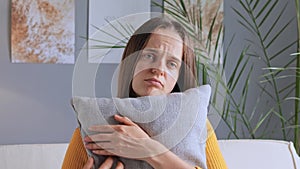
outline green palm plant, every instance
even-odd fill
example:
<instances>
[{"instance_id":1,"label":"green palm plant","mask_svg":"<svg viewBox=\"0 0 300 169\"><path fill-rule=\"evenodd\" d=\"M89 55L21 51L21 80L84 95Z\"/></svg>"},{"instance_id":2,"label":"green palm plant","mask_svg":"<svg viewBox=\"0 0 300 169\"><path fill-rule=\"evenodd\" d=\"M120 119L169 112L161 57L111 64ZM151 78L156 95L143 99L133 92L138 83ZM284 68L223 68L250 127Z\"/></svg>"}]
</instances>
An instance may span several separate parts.
<instances>
[{"instance_id":1,"label":"green palm plant","mask_svg":"<svg viewBox=\"0 0 300 169\"><path fill-rule=\"evenodd\" d=\"M244 39L247 43L246 47L239 53L236 60L229 62L232 56L229 55L235 36L231 37L227 46L224 46L224 27L222 23L223 12L219 10L222 6L222 0L207 1L199 0L163 0L163 5L155 2L154 5L161 7L165 12L184 25L194 43L194 50L197 57L198 78L200 83L211 83L214 91L211 102L211 110L219 115L229 130L228 138L269 138L273 137L268 133L277 132L277 130L273 131L273 126L269 125L273 119L280 121L280 125L279 129L282 139L289 140L289 133L294 131L293 140L297 151L299 154L299 126L300 88L300 68L299 57L289 57L289 60L281 66L275 66L274 60L281 57L286 57L284 53L297 43L299 52L299 41L291 41L275 51L273 47L287 30L288 26L293 22L293 18L282 22L281 17L287 9L285 5L278 13L279 0L270 0L266 1L252 0L237 0L238 8L231 8L239 18L238 23L243 27L252 35L253 39ZM96 28L101 32L108 36L116 37L116 34L120 35L118 39L122 44L112 44L111 42L99 41L96 39L88 39L101 43L91 47L94 48L123 48L129 35L133 33L134 30L132 26L119 23L119 26L110 25L114 33L102 31L102 29ZM250 85L257 85L259 90L254 106L249 106ZM287 116L283 108L283 104L291 99L295 99L295 109L291 115ZM258 61L262 63L264 73L259 77L252 77L253 70L258 69L254 63ZM261 100L267 98L273 101L274 104L269 104L265 111L258 110L261 105ZM296 77L296 81L293 81L285 86L279 86L280 80L292 77ZM297 9L298 23L298 28L300 32L300 23L299 2L295 0ZM253 47L258 47L259 51L254 51ZM274 27L279 27L279 30L275 30ZM209 2L209 4L203 4L202 2ZM292 71L292 74L285 74ZM258 79L261 82L255 83ZM292 65L296 63L295 67Z\"/></svg>"},{"instance_id":2,"label":"green palm plant","mask_svg":"<svg viewBox=\"0 0 300 169\"><path fill-rule=\"evenodd\" d=\"M238 57L235 65L229 65L228 60L230 59L228 55L233 37L224 52L223 57L217 50L223 42L221 36L223 29L223 25L219 26L217 22L218 13L209 13L214 17L210 18L209 33L203 39L204 21L203 10L201 0L196 1L186 0L163 0L165 5L160 7L166 12L185 25L191 36L195 42L195 52L198 57L198 68L207 73L203 73L201 77L205 83L209 77L214 83L215 93L212 100L212 105L218 113L230 131L227 137L243 138L247 137L254 138L268 138L272 137L269 133L279 131L272 131L273 126L269 125L271 120L279 120L281 124L280 129L282 139L289 140L288 134L292 131L294 132L294 144L299 154L299 85L300 81L299 70L299 57L289 57L289 60L280 67L276 66L274 60L281 57L285 57L284 52L294 46L297 41L291 41L275 51L273 47L278 43L279 37L283 35L287 30L288 26L292 24L293 18L282 22L281 18L287 9L287 1L283 8L278 12L279 0L268 1L250 0L236 0L240 8L230 8L239 16L238 23L248 31L254 39L244 39L248 44ZM249 85L253 83L257 77L251 77L253 69L256 69L253 60L259 60L264 66L264 73L260 78L260 83L256 84L260 91L255 104L252 109L247 108L249 94ZM295 100L295 110L289 117L283 108L283 103L291 98ZM267 110L259 113L258 109L262 96L273 101L275 103L268 105ZM296 80L282 87L279 85L280 80L292 77L296 76ZM226 74L228 78L224 80L225 72L230 66L233 70L231 74ZM210 62L208 55L213 51L213 60L218 62ZM295 71L295 75L285 74L291 70ZM299 10L298 1L296 0L298 15L299 20ZM212 32L215 32L217 38L213 39ZM253 48L258 46L259 51L253 51ZM222 97L221 101L216 99L218 95ZM215 5L221 1L214 1ZM274 27L281 27L276 31ZM295 92L294 98L290 95ZM292 66L296 62L296 68ZM215 46L212 45L215 39ZM235 93L239 93L237 98ZM214 31L217 27L218 31ZM258 119L254 118L257 115Z\"/></svg>"},{"instance_id":3,"label":"green palm plant","mask_svg":"<svg viewBox=\"0 0 300 169\"><path fill-rule=\"evenodd\" d=\"M294 143L297 151L299 154L299 127L298 123L299 107L298 99L295 99L295 108L293 113L289 114L282 108L286 101L290 99L293 92L296 92L293 98L299 98L299 93L297 97L297 91L299 87L299 76L297 70L293 65L297 59L296 57L287 57L284 52L294 46L298 40L292 40L286 44L281 46L281 48L271 49L285 32L294 19L293 17L288 20L280 20L287 8L287 1L279 13L275 10L279 5L279 0L262 2L257 0L249 0L243 1L239 0L239 3L242 7L243 11L246 11L247 15L248 16L242 15L240 11L233 9L240 17L239 23L253 35L256 39L255 41L247 39L247 40L251 46L257 45L261 49L260 54L256 53L252 53L249 55L261 58L265 68L263 70L266 72L261 76L261 80L259 85L261 90L269 99L274 101L274 104L268 105L268 112L270 112L269 120L273 117L279 119L281 126L280 128L283 140L287 140L291 139L288 135L292 130L294 133ZM277 66L275 60L281 58L285 58L287 61L279 66ZM281 87L279 84L284 78L285 82L290 81L290 83ZM290 80L289 77L294 77L296 76L296 80ZM268 121L264 120L260 123L267 123ZM279 27L279 30L275 30L275 27ZM296 70L296 72L289 73L294 70ZM271 26L268 21L271 21ZM272 15L276 17L271 18ZM275 115L275 117L271 116L271 115Z\"/></svg>"},{"instance_id":4,"label":"green palm plant","mask_svg":"<svg viewBox=\"0 0 300 169\"><path fill-rule=\"evenodd\" d=\"M298 0L295 0L297 16L297 21L298 35L297 48L297 52L296 69L295 67L296 74L295 72L296 76L295 81L296 81L295 94L295 118L294 116L296 127L294 133L294 142L296 146L296 151L297 149L298 154L300 154L300 139L299 122L300 104L300 56L299 58L300 50L300 41L299 43L300 37L300 5Z\"/></svg>"}]
</instances>

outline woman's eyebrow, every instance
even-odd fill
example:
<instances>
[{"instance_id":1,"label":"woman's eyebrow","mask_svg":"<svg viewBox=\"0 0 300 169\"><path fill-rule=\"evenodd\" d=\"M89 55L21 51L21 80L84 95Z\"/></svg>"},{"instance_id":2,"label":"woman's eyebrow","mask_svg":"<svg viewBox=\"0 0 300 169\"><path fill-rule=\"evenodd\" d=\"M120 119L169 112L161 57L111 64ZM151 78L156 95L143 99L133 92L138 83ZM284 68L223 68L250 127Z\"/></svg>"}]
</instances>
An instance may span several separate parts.
<instances>
[{"instance_id":1,"label":"woman's eyebrow","mask_svg":"<svg viewBox=\"0 0 300 169\"><path fill-rule=\"evenodd\" d=\"M180 63L181 61L181 60L174 56L171 56L171 59L173 59Z\"/></svg>"},{"instance_id":2,"label":"woman's eyebrow","mask_svg":"<svg viewBox=\"0 0 300 169\"><path fill-rule=\"evenodd\" d=\"M145 48L144 50L148 52L159 53L158 50L150 48Z\"/></svg>"}]
</instances>

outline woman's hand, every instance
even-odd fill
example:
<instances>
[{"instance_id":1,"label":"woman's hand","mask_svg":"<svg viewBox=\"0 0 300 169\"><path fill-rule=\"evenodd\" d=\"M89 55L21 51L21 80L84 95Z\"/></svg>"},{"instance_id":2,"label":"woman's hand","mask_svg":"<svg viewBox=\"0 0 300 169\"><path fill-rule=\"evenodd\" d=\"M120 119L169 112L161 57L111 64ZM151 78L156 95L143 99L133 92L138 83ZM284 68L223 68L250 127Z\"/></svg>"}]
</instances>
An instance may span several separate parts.
<instances>
[{"instance_id":1,"label":"woman's hand","mask_svg":"<svg viewBox=\"0 0 300 169\"><path fill-rule=\"evenodd\" d=\"M102 164L99 168L100 169L110 169L112 167L113 163L113 159L110 157L108 157ZM94 161L92 157L89 157L88 161L87 162L84 166L83 169L91 169L93 167L93 163ZM119 161L118 160L116 167L116 169L124 169L124 167L123 163L122 163Z\"/></svg>"},{"instance_id":2,"label":"woman's hand","mask_svg":"<svg viewBox=\"0 0 300 169\"><path fill-rule=\"evenodd\" d=\"M124 124L118 125L110 125L94 126L89 129L92 131L99 132L99 134L92 135L88 136L84 139L87 148L93 151L93 153L100 155L112 155L139 160L142 160L148 163L154 168L158 168L173 169L175 165L179 168L194 168L194 167L185 162L158 142L152 139L136 124L126 117L122 117L118 115L115 115L114 118Z\"/></svg>"},{"instance_id":3,"label":"woman's hand","mask_svg":"<svg viewBox=\"0 0 300 169\"><path fill-rule=\"evenodd\" d=\"M123 124L118 125L107 125L93 126L89 128L90 131L99 132L98 134L88 136L83 139L86 143L86 148L92 150L93 153L100 155L114 155L127 158L145 160L145 158L153 156L167 151L165 147L156 141L150 138L145 131L144 131L136 124L126 117L122 117L116 114L113 118Z\"/></svg>"}]
</instances>

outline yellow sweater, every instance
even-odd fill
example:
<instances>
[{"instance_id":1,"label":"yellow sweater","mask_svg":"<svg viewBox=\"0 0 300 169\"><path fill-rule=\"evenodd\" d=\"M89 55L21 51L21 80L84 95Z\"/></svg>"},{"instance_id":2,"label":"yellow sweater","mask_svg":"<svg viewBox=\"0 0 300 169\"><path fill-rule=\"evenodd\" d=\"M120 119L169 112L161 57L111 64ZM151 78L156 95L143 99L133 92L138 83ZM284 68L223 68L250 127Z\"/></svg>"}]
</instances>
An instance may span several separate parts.
<instances>
[{"instance_id":1,"label":"yellow sweater","mask_svg":"<svg viewBox=\"0 0 300 169\"><path fill-rule=\"evenodd\" d=\"M63 162L62 169L82 169L85 163L87 162L88 156L82 141L79 128L77 128L74 132L70 142ZM227 169L227 167L224 159L221 153L217 140L216 136L212 127L210 123L207 120L208 137L206 143L206 151L207 165L208 169ZM199 169L201 168L197 167L195 167Z\"/></svg>"}]
</instances>

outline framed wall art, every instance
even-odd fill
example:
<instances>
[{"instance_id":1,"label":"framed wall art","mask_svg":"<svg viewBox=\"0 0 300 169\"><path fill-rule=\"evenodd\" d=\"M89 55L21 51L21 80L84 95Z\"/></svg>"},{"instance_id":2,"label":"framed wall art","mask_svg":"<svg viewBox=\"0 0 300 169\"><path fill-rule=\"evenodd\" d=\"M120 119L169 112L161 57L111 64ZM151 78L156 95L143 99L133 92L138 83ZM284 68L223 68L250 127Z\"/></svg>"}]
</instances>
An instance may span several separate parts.
<instances>
[{"instance_id":1,"label":"framed wall art","mask_svg":"<svg viewBox=\"0 0 300 169\"><path fill-rule=\"evenodd\" d=\"M72 64L74 63L75 37L75 4L74 0L12 0L11 7L11 61L14 63L51 63Z\"/></svg>"}]
</instances>

